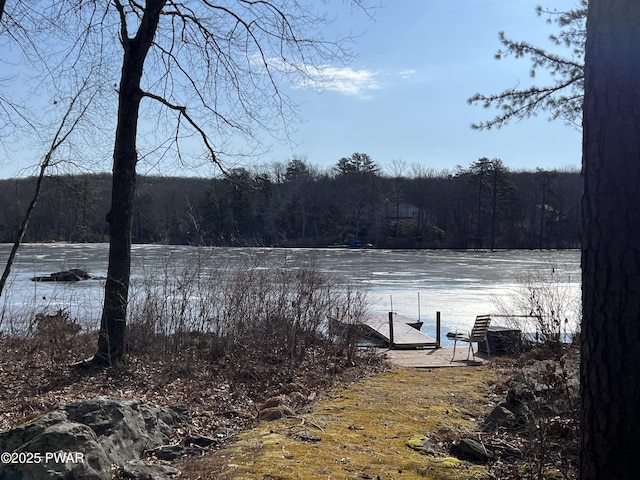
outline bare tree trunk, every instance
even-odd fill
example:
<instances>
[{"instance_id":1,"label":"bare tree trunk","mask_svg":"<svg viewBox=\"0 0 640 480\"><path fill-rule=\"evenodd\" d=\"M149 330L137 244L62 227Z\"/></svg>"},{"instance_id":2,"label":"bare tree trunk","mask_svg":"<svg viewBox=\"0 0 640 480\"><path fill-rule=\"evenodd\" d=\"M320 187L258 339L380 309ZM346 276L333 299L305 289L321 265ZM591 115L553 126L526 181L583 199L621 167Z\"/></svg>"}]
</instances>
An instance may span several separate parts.
<instances>
[{"instance_id":1,"label":"bare tree trunk","mask_svg":"<svg viewBox=\"0 0 640 480\"><path fill-rule=\"evenodd\" d=\"M492 252L495 248L496 232L497 215L498 205L498 176L500 173L496 165L492 165L492 173L493 177L492 186L492 208L491 231L491 248Z\"/></svg>"},{"instance_id":2,"label":"bare tree trunk","mask_svg":"<svg viewBox=\"0 0 640 480\"><path fill-rule=\"evenodd\" d=\"M538 237L538 247L541 251L543 249L544 239L545 214L546 212L546 186L543 179L542 188L542 192L540 214L539 239Z\"/></svg>"},{"instance_id":3,"label":"bare tree trunk","mask_svg":"<svg viewBox=\"0 0 640 480\"><path fill-rule=\"evenodd\" d=\"M148 0L137 34L133 38L128 37L126 17L119 1L115 3L121 14L121 38L124 54L118 99L118 111L114 150L111 207L106 219L110 227L110 244L105 295L97 351L94 357L94 362L100 365L113 365L122 361L125 353L125 338L127 309L130 277L132 225L133 221L137 155L136 144L139 110L142 94L140 84L145 60L157 29L161 11L167 0Z\"/></svg>"},{"instance_id":4,"label":"bare tree trunk","mask_svg":"<svg viewBox=\"0 0 640 480\"><path fill-rule=\"evenodd\" d=\"M583 199L582 278L583 322L581 332L581 480L607 479L628 480L640 478L640 462L637 457L640 440L640 410L637 405L640 394L640 239L637 232L640 221L640 76L640 64L637 57L640 50L640 3L635 0L589 0L585 65L585 83L583 156L584 188Z\"/></svg>"},{"instance_id":5,"label":"bare tree trunk","mask_svg":"<svg viewBox=\"0 0 640 480\"><path fill-rule=\"evenodd\" d=\"M20 245L21 244L25 234L33 211L40 197L41 185L47 168L49 164L49 160L52 152L50 151L44 161L42 162L32 198L26 210L23 218L20 224L18 233L15 239L0 280L0 295L1 297L7 280L10 274L12 265Z\"/></svg>"},{"instance_id":6,"label":"bare tree trunk","mask_svg":"<svg viewBox=\"0 0 640 480\"><path fill-rule=\"evenodd\" d=\"M67 110L61 121L59 126L54 136L49 149L40 165L39 173L33 195L20 224L18 233L15 239L0 280L0 297L5 287L15 257L25 234L34 209L40 197L42 182L47 170L51 164L53 156L57 150L68 138L86 112L88 107L87 103L65 131L67 125L76 104L87 85L86 81L71 101ZM5 3L0 1L0 13L1 15Z\"/></svg>"}]
</instances>

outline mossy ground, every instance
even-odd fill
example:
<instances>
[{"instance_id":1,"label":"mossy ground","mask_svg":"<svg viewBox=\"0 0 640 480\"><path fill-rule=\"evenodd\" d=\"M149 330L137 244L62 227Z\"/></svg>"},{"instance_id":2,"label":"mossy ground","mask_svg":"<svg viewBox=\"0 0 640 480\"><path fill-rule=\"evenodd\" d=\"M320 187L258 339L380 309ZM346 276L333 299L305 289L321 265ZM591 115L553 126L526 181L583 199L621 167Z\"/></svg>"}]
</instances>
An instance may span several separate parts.
<instances>
[{"instance_id":1,"label":"mossy ground","mask_svg":"<svg viewBox=\"0 0 640 480\"><path fill-rule=\"evenodd\" d=\"M487 398L496 375L490 367L469 368L415 369L396 369L328 392L326 398L313 404L305 411L294 417L271 422L262 422L255 428L241 434L234 443L221 450L195 460L185 470L186 476L195 478L248 479L479 479L487 477L486 468L449 457L448 450L451 442L460 436L471 434L491 406ZM429 454L409 446L416 443L423 438L429 446Z\"/></svg>"}]
</instances>

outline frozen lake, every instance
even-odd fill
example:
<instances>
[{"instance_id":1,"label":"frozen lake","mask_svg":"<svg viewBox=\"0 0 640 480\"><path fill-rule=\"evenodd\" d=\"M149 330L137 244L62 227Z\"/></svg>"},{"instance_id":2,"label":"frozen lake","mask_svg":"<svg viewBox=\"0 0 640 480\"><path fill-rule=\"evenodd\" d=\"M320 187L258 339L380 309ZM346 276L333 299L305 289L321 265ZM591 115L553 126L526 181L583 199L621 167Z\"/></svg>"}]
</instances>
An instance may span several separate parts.
<instances>
[{"instance_id":1,"label":"frozen lake","mask_svg":"<svg viewBox=\"0 0 640 480\"><path fill-rule=\"evenodd\" d=\"M580 251L494 251L389 250L223 248L205 249L208 261L218 265L231 265L253 255L263 257L280 265L285 258L291 262L315 260L321 271L336 274L337 281L367 290L370 301L370 311L385 312L391 308L400 314L416 318L420 315L425 333L435 336L435 317L437 311L441 312L443 337L447 331L468 330L478 314L528 314L516 303L522 295L524 279L552 278L555 290L561 289L565 304L576 301L580 294ZM67 309L71 316L97 328L99 323L104 283L98 278L106 276L108 244L26 244L21 246L0 304L3 313L0 329L6 329L10 319L32 318L35 311ZM185 246L133 245L132 288L137 289L145 279L153 279L161 272L182 266L203 249ZM82 268L98 279L72 283L43 283L30 281L31 277L72 268ZM9 244L0 244L0 260L2 269L10 250ZM505 324L497 315L493 324Z\"/></svg>"}]
</instances>

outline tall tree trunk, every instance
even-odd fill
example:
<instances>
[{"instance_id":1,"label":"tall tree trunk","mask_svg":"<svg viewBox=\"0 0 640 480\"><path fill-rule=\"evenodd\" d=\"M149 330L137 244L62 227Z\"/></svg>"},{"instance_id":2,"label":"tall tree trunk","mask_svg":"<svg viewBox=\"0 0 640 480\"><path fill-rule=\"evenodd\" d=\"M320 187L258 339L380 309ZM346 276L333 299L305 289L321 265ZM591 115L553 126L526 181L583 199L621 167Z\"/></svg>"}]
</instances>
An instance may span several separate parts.
<instances>
[{"instance_id":1,"label":"tall tree trunk","mask_svg":"<svg viewBox=\"0 0 640 480\"><path fill-rule=\"evenodd\" d=\"M483 226L482 209L483 189L484 177L485 173L482 169L478 175L478 182L477 205L477 220L476 243L476 248L482 248L482 238Z\"/></svg>"},{"instance_id":2,"label":"tall tree trunk","mask_svg":"<svg viewBox=\"0 0 640 480\"><path fill-rule=\"evenodd\" d=\"M546 206L546 185L543 178L542 183L542 193L540 213L540 223L539 230L538 247L541 251L543 249L544 241L544 233Z\"/></svg>"},{"instance_id":3,"label":"tall tree trunk","mask_svg":"<svg viewBox=\"0 0 640 480\"><path fill-rule=\"evenodd\" d=\"M496 230L497 215L498 203L498 180L499 170L494 164L492 167L493 180L492 185L492 208L491 231L491 248L492 252L495 248Z\"/></svg>"},{"instance_id":4,"label":"tall tree trunk","mask_svg":"<svg viewBox=\"0 0 640 480\"><path fill-rule=\"evenodd\" d=\"M112 365L122 361L125 351L125 338L131 259L131 239L136 179L136 167L137 159L136 144L139 110L142 94L140 87L144 63L159 23L160 13L167 0L148 0L146 8L135 37L129 39L123 10L117 1L116 6L121 13L122 42L124 54L118 98L118 111L114 150L111 207L106 219L110 227L110 242L107 277L97 352L94 358L94 363Z\"/></svg>"},{"instance_id":5,"label":"tall tree trunk","mask_svg":"<svg viewBox=\"0 0 640 480\"><path fill-rule=\"evenodd\" d=\"M584 189L583 196L582 281L583 314L581 356L581 480L605 479L628 480L640 478L640 462L637 457L640 440L640 313L640 238L637 231L640 221L640 97L640 3L636 0L589 0L586 47L583 155Z\"/></svg>"}]
</instances>

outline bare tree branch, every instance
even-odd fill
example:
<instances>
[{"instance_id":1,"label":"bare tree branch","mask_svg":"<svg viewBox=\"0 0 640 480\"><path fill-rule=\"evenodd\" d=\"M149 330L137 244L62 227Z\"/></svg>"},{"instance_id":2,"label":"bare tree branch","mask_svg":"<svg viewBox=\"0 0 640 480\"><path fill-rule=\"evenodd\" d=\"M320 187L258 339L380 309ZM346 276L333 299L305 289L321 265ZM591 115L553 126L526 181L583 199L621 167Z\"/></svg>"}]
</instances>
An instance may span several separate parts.
<instances>
[{"instance_id":1,"label":"bare tree branch","mask_svg":"<svg viewBox=\"0 0 640 480\"><path fill-rule=\"evenodd\" d=\"M187 112L187 107L173 104L168 101L163 97L151 93L142 91L143 96L154 100L169 108L170 109L178 112L178 123L180 122L180 118L183 117L193 129L197 131L211 158L211 161L226 174L224 165L218 160L219 153L211 143L207 134Z\"/></svg>"}]
</instances>

